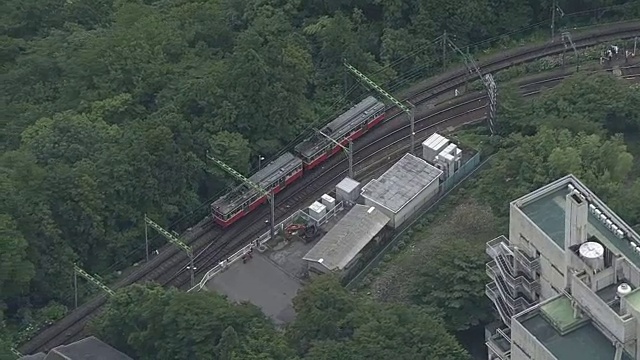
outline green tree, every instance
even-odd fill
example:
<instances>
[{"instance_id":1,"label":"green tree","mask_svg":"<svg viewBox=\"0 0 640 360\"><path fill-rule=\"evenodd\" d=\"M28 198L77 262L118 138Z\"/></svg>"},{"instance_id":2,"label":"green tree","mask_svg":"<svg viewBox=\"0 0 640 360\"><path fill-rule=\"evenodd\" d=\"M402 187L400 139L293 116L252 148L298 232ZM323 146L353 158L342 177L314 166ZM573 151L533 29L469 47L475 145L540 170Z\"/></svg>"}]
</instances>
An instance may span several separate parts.
<instances>
[{"instance_id":1,"label":"green tree","mask_svg":"<svg viewBox=\"0 0 640 360\"><path fill-rule=\"evenodd\" d=\"M99 335L112 345L139 359L238 359L293 359L293 353L263 314L253 305L245 304L235 305L228 302L225 298L209 292L185 293L174 289L166 290L157 285L133 285L119 291L109 302L107 309L102 316L95 321L94 326ZM172 329L169 333L165 329Z\"/></svg>"},{"instance_id":2,"label":"green tree","mask_svg":"<svg viewBox=\"0 0 640 360\"><path fill-rule=\"evenodd\" d=\"M19 294L28 288L31 280L35 274L35 269L28 257L27 250L28 244L22 235L17 229L15 221L8 215L0 213L0 301L9 297Z\"/></svg>"},{"instance_id":3,"label":"green tree","mask_svg":"<svg viewBox=\"0 0 640 360\"><path fill-rule=\"evenodd\" d=\"M535 135L527 136L516 134L505 140L504 148L499 151L492 166L492 170L486 173L479 182L482 196L490 205L502 215L507 215L509 201L513 200L566 174L573 173L595 192L606 201L615 198L618 191L624 187L624 182L631 169L632 158L621 138L604 139L598 135L573 134L568 130L553 130L542 127Z\"/></svg>"},{"instance_id":4,"label":"green tree","mask_svg":"<svg viewBox=\"0 0 640 360\"><path fill-rule=\"evenodd\" d=\"M457 360L468 359L468 355L447 331L439 320L417 307L401 305L384 305L349 294L340 284L339 280L333 276L324 276L316 279L302 290L294 300L294 304L297 314L296 318L287 331L288 336L305 356L305 359L327 359L331 360L362 359L438 359Z\"/></svg>"},{"instance_id":5,"label":"green tree","mask_svg":"<svg viewBox=\"0 0 640 360\"><path fill-rule=\"evenodd\" d=\"M484 243L467 239L455 239L457 240L439 243L428 253L432 255L427 261L423 261L413 281L412 288L412 295L415 303L426 307L429 311L442 319L447 329L453 331L461 331L486 322L492 320L491 305L484 291L487 280L485 271L486 261L484 254Z\"/></svg>"},{"instance_id":6,"label":"green tree","mask_svg":"<svg viewBox=\"0 0 640 360\"><path fill-rule=\"evenodd\" d=\"M316 279L300 291L293 301L294 308L296 312L296 320L287 330L288 336L294 343L300 352L304 352L309 348L311 341L320 340L338 340L350 337L355 325L353 316L357 306L357 300L348 294L338 280L331 276L324 276Z\"/></svg>"}]
</instances>

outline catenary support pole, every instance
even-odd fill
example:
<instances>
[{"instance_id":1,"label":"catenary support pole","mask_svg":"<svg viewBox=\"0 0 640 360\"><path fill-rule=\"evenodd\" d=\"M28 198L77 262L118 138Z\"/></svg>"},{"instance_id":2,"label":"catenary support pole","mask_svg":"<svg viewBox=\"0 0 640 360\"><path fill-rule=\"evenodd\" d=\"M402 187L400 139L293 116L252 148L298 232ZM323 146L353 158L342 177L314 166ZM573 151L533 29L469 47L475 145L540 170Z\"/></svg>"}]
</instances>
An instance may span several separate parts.
<instances>
[{"instance_id":1,"label":"catenary support pole","mask_svg":"<svg viewBox=\"0 0 640 360\"><path fill-rule=\"evenodd\" d=\"M272 239L275 237L275 197L273 193L274 192L270 192L268 197L270 205L270 235Z\"/></svg>"},{"instance_id":2,"label":"catenary support pole","mask_svg":"<svg viewBox=\"0 0 640 360\"><path fill-rule=\"evenodd\" d=\"M349 147L348 151L349 165L349 177L352 179L354 179L353 160L353 142L350 138L349 140Z\"/></svg>"},{"instance_id":3,"label":"catenary support pole","mask_svg":"<svg viewBox=\"0 0 640 360\"><path fill-rule=\"evenodd\" d=\"M366 76L354 67L345 61L344 64L346 68L368 87L374 90L386 98L395 105L403 111L409 115L410 122L412 118L410 109L401 102L395 98ZM414 144L413 141L410 145L410 149L414 149ZM413 151L410 152L413 154Z\"/></svg>"},{"instance_id":4,"label":"catenary support pole","mask_svg":"<svg viewBox=\"0 0 640 360\"><path fill-rule=\"evenodd\" d=\"M572 40L572 38L570 32L566 31L561 34L561 38L566 49L569 45L573 49L576 59L576 72L578 72L580 68L580 57L575 45Z\"/></svg>"},{"instance_id":5,"label":"catenary support pole","mask_svg":"<svg viewBox=\"0 0 640 360\"><path fill-rule=\"evenodd\" d=\"M410 131L410 140L411 146L410 153L415 156L415 106L411 103L408 100L407 102L409 105L410 113L409 111Z\"/></svg>"},{"instance_id":6,"label":"catenary support pole","mask_svg":"<svg viewBox=\"0 0 640 360\"><path fill-rule=\"evenodd\" d=\"M76 265L74 265L74 273L81 276L102 290L109 295L115 295L115 292L108 287L95 277L90 275L86 272Z\"/></svg>"},{"instance_id":7,"label":"catenary support pole","mask_svg":"<svg viewBox=\"0 0 640 360\"><path fill-rule=\"evenodd\" d=\"M329 140L335 144L342 149L346 153L348 157L349 169L349 177L353 179L354 179L353 162L352 141L350 138L348 139L349 143L349 147L348 148L343 145L339 142L328 135L317 129L314 129L316 132Z\"/></svg>"},{"instance_id":8,"label":"catenary support pole","mask_svg":"<svg viewBox=\"0 0 640 360\"><path fill-rule=\"evenodd\" d=\"M442 55L443 67L446 66L446 56L447 38L447 34L446 29L443 34L442 43Z\"/></svg>"},{"instance_id":9,"label":"catenary support pole","mask_svg":"<svg viewBox=\"0 0 640 360\"><path fill-rule=\"evenodd\" d=\"M74 306L76 309L78 306L78 293L77 276L77 272L74 268Z\"/></svg>"},{"instance_id":10,"label":"catenary support pole","mask_svg":"<svg viewBox=\"0 0 640 360\"><path fill-rule=\"evenodd\" d=\"M482 82L487 92L490 107L489 109L488 120L489 129L493 136L495 133L496 112L497 94L496 85L493 77L491 74L487 74L487 76L483 76L478 66L472 56L464 52L451 41L449 41L449 45L453 50L461 55L470 74L476 74ZM465 81L467 81L469 77L465 77Z\"/></svg>"},{"instance_id":11,"label":"catenary support pole","mask_svg":"<svg viewBox=\"0 0 640 360\"><path fill-rule=\"evenodd\" d=\"M553 0L552 2L552 6L551 10L552 14L551 25L551 42L554 42L555 40L555 26L556 6L556 1L558 0Z\"/></svg>"},{"instance_id":12,"label":"catenary support pole","mask_svg":"<svg viewBox=\"0 0 640 360\"><path fill-rule=\"evenodd\" d=\"M194 257L192 249L187 245L179 239L167 231L159 225L153 221L145 215L144 218L145 222L159 233L165 237L168 241L182 250L186 253L190 260L191 282L191 286L194 286L194 269L193 265Z\"/></svg>"},{"instance_id":13,"label":"catenary support pole","mask_svg":"<svg viewBox=\"0 0 640 360\"><path fill-rule=\"evenodd\" d=\"M148 233L148 226L145 220L145 246L146 258L146 262L149 262L149 250ZM145 216L146 219L146 213L144 216Z\"/></svg>"}]
</instances>

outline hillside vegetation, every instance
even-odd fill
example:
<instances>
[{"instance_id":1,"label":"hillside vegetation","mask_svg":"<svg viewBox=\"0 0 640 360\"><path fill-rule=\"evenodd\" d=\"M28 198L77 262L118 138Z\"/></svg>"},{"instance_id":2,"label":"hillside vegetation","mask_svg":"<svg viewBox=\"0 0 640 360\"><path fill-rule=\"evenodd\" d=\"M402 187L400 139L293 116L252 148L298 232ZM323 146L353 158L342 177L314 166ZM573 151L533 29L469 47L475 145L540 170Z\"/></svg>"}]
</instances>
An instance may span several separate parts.
<instances>
[{"instance_id":1,"label":"hillside vegetation","mask_svg":"<svg viewBox=\"0 0 640 360\"><path fill-rule=\"evenodd\" d=\"M218 157L243 173L249 173L258 154L272 156L312 124L324 120L363 94L342 67L343 58L393 91L398 85L434 71L441 64L440 47L431 42L446 31L462 47L501 35L500 40L508 43L510 33L549 20L550 3L519 0L375 0L327 0L323 1L261 0L7 0L0 2L0 220L0 311L13 329L59 317L72 302L72 265L74 261L91 273L110 274L142 258L142 214L146 213L164 225L174 223L226 189L228 181L204 162L204 151L214 148ZM585 19L616 18L640 13L637 1L629 6L581 13ZM613 0L566 0L559 3L567 13L624 3ZM189 219L180 223L184 227L198 219ZM487 44L471 46L472 51Z\"/></svg>"}]
</instances>

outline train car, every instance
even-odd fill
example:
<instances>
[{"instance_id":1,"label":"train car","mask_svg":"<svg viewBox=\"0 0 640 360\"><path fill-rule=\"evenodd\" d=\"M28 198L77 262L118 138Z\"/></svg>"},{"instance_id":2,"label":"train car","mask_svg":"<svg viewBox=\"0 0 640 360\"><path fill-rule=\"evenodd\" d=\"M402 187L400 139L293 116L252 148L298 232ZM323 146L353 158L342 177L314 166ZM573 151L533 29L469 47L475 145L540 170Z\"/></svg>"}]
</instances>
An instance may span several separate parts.
<instances>
[{"instance_id":1,"label":"train car","mask_svg":"<svg viewBox=\"0 0 640 360\"><path fill-rule=\"evenodd\" d=\"M241 184L228 193L211 204L212 215L216 223L225 228L253 210L263 203L267 201L267 197L245 184ZM303 175L303 164L302 160L287 152L251 176L249 180L260 186L267 191L273 190L274 195Z\"/></svg>"},{"instance_id":2,"label":"train car","mask_svg":"<svg viewBox=\"0 0 640 360\"><path fill-rule=\"evenodd\" d=\"M321 132L327 135L344 146L348 143L349 139L354 140L361 136L367 131L382 121L385 116L385 107L383 103L371 96L369 96L321 129ZM317 166L321 163L341 150L341 147L320 134L315 134L297 145L294 149L295 153L303 160L305 170L309 170Z\"/></svg>"}]
</instances>

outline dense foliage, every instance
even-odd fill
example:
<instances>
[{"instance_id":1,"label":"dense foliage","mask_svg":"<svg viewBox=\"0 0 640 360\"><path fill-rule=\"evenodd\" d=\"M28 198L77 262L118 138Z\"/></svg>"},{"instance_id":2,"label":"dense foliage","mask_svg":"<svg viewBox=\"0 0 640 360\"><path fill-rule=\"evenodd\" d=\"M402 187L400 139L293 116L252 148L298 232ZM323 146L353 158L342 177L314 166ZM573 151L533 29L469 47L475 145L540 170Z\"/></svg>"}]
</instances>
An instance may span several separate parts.
<instances>
[{"instance_id":1,"label":"dense foliage","mask_svg":"<svg viewBox=\"0 0 640 360\"><path fill-rule=\"evenodd\" d=\"M202 160L206 150L212 148L217 156L242 172L248 172L257 154L273 155L312 123L333 113L362 92L351 92L352 98L342 98L349 87L341 64L344 58L381 83L393 79L398 85L429 72L442 62L430 42L445 31L463 46L548 19L551 3L515 0L431 1L364 0L336 1L256 0L72 0L8 0L0 2L0 194L0 248L1 252L0 299L13 323L24 324L33 319L22 310L49 304L55 313L61 308L52 301L70 304L71 263L77 262L91 272L108 273L125 267L141 258L141 219L144 212L165 225L177 220L226 187L227 181ZM566 13L625 1L592 1L560 0ZM637 4L606 13L610 15L632 14ZM586 16L600 17L600 11Z\"/></svg>"},{"instance_id":2,"label":"dense foliage","mask_svg":"<svg viewBox=\"0 0 640 360\"><path fill-rule=\"evenodd\" d=\"M501 105L500 120L505 135L490 171L486 172L479 183L478 193L502 216L508 215L508 202L568 173L574 174L589 187L632 226L640 223L640 184L637 160L634 164L634 155L640 159L640 153L630 154L628 144L636 145L638 141L637 135L640 128L640 88L622 79L606 74L577 75L530 102L525 102L513 92L506 91Z\"/></svg>"},{"instance_id":3,"label":"dense foliage","mask_svg":"<svg viewBox=\"0 0 640 360\"><path fill-rule=\"evenodd\" d=\"M225 360L292 359L295 353L286 343L284 338L255 306L248 304L233 305L221 296L208 292L188 293L180 292L174 289L166 290L156 285L134 285L120 291L110 300L107 310L94 324L95 329L100 338L122 351L137 359L169 360L178 359L216 359Z\"/></svg>"},{"instance_id":4,"label":"dense foliage","mask_svg":"<svg viewBox=\"0 0 640 360\"><path fill-rule=\"evenodd\" d=\"M106 311L93 324L100 338L137 359L165 359L286 360L300 358L317 360L344 359L396 359L463 360L469 357L452 336L447 333L443 325L426 313L414 307L382 305L355 297L347 292L334 277L322 277L305 287L294 300L298 316L285 334L277 330L255 306L247 304L233 305L221 296L207 292L193 294L164 289L154 285L135 285L119 291L110 301Z\"/></svg>"}]
</instances>

